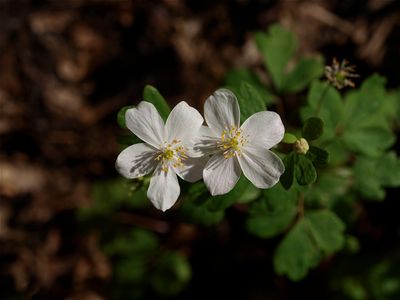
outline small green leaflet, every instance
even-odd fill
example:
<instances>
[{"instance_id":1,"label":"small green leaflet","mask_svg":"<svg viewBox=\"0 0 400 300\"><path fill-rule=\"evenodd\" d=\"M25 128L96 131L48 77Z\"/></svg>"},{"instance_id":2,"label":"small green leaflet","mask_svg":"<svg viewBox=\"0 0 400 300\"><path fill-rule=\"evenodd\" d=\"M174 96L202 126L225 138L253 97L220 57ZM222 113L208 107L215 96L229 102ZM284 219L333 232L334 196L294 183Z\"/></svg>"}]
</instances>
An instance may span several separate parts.
<instances>
[{"instance_id":1,"label":"small green leaflet","mask_svg":"<svg viewBox=\"0 0 400 300\"><path fill-rule=\"evenodd\" d=\"M343 233L345 229L343 222L332 212L328 210L322 210L306 213L303 219L299 220L277 247L274 257L274 265L275 269L278 274L286 275L292 280L296 281L305 277L309 270L317 265L324 257L328 256L342 248L344 244L345 238Z\"/></svg>"}]
</instances>

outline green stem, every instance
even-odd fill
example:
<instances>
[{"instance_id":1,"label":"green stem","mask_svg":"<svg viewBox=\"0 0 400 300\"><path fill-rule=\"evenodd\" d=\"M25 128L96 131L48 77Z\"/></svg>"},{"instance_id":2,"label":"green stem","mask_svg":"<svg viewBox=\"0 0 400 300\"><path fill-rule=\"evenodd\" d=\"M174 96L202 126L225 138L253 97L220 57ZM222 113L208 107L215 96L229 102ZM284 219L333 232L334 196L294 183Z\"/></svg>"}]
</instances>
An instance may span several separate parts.
<instances>
[{"instance_id":1,"label":"green stem","mask_svg":"<svg viewBox=\"0 0 400 300\"><path fill-rule=\"evenodd\" d=\"M319 117L320 112L323 102L325 96L329 88L329 82L326 82L325 88L324 89L318 101L317 107L316 116Z\"/></svg>"}]
</instances>

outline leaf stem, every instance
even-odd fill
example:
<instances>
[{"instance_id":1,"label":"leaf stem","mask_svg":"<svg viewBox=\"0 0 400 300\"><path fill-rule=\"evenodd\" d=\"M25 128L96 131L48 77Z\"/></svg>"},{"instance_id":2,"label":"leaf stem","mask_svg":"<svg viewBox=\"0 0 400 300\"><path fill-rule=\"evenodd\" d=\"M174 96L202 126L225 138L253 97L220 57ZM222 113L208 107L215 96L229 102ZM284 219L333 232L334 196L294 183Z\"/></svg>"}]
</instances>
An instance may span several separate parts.
<instances>
[{"instance_id":1,"label":"leaf stem","mask_svg":"<svg viewBox=\"0 0 400 300\"><path fill-rule=\"evenodd\" d=\"M317 106L316 116L319 117L320 111L322 107L323 101L326 94L329 89L330 86L328 81L327 83L326 81L325 86L325 87L318 101Z\"/></svg>"}]
</instances>

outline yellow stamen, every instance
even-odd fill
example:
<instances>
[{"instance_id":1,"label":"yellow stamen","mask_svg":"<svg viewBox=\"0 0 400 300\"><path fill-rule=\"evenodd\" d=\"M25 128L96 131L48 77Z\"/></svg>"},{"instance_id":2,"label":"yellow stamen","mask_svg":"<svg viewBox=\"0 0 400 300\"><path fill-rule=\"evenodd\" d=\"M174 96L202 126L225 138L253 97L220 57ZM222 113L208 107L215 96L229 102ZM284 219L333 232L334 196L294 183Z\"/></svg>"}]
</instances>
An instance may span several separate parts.
<instances>
[{"instance_id":1,"label":"yellow stamen","mask_svg":"<svg viewBox=\"0 0 400 300\"><path fill-rule=\"evenodd\" d=\"M245 144L248 141L242 136L242 131L234 126L230 126L232 127L226 127L226 130L223 131L221 135L221 140L218 144L218 148L222 150L224 158L227 159L232 157L236 154L239 156L243 155L242 154L242 148Z\"/></svg>"},{"instance_id":2,"label":"yellow stamen","mask_svg":"<svg viewBox=\"0 0 400 300\"><path fill-rule=\"evenodd\" d=\"M167 173L170 166L177 168L181 168L184 166L183 161L187 158L186 151L187 151L184 146L180 145L181 140L175 139L170 143L164 142L164 144L160 145L160 150L159 154L155 158L156 161L160 161L161 165L161 170Z\"/></svg>"}]
</instances>

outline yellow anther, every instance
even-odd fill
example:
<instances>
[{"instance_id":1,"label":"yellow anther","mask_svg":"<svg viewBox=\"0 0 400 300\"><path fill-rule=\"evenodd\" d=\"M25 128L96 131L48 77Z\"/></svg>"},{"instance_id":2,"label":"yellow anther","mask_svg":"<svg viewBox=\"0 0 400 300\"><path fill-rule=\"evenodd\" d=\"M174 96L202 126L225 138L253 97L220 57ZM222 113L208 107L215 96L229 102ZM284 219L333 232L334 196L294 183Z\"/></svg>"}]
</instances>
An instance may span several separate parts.
<instances>
[{"instance_id":1,"label":"yellow anther","mask_svg":"<svg viewBox=\"0 0 400 300\"><path fill-rule=\"evenodd\" d=\"M247 141L243 136L241 130L234 126L230 126L232 127L226 127L226 130L223 130L221 134L221 139L219 143L218 144L219 150L220 148L223 152L223 156L227 159L232 157L236 154L241 155L242 150L241 150Z\"/></svg>"},{"instance_id":2,"label":"yellow anther","mask_svg":"<svg viewBox=\"0 0 400 300\"><path fill-rule=\"evenodd\" d=\"M178 144L182 142L178 139L174 139L171 143L164 142L160 147L160 152L155 158L156 161L160 161L161 165L161 170L166 173L167 173L170 166L175 168L179 168L183 167L183 160L187 158L186 154L186 150L183 146Z\"/></svg>"}]
</instances>

